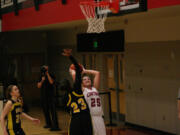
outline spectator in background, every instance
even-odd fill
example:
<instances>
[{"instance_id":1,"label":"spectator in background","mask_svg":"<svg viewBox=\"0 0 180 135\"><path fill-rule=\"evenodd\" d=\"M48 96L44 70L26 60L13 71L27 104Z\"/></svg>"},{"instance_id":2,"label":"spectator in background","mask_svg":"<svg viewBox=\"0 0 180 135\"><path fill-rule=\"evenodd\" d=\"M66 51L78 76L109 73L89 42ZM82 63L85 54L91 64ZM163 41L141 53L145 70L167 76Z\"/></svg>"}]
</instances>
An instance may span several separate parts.
<instances>
[{"instance_id":1,"label":"spectator in background","mask_svg":"<svg viewBox=\"0 0 180 135\"><path fill-rule=\"evenodd\" d=\"M48 66L45 65L41 67L41 74L37 84L38 89L39 88L41 88L41 98L43 111L45 118L46 126L45 124L44 128L50 128L51 131L57 131L59 130L58 123L56 108L55 99L56 99L55 96L55 76L53 74L49 73L49 69Z\"/></svg>"}]
</instances>

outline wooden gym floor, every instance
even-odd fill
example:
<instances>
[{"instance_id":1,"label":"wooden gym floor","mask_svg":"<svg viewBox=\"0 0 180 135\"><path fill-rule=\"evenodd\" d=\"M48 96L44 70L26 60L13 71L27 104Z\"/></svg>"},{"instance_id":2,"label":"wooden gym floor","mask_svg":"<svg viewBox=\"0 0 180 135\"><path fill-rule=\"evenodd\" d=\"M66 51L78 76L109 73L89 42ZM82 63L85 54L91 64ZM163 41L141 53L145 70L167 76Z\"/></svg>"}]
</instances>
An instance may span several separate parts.
<instances>
[{"instance_id":1,"label":"wooden gym floor","mask_svg":"<svg viewBox=\"0 0 180 135\"><path fill-rule=\"evenodd\" d=\"M35 108L37 109L30 109L32 110L28 113L32 116L40 119L41 120L41 124L39 125L35 125L31 122L25 119L22 120L22 126L26 134L27 135L68 135L67 130L68 132L69 121L70 117L69 114L66 113L61 111L58 111L59 126L61 130L62 131L55 132L54 130L53 132L43 128L44 124L44 118L42 112L40 108ZM159 133L151 132L142 130L140 131L136 129L136 130L132 128L124 127L107 127L107 135L160 135Z\"/></svg>"}]
</instances>

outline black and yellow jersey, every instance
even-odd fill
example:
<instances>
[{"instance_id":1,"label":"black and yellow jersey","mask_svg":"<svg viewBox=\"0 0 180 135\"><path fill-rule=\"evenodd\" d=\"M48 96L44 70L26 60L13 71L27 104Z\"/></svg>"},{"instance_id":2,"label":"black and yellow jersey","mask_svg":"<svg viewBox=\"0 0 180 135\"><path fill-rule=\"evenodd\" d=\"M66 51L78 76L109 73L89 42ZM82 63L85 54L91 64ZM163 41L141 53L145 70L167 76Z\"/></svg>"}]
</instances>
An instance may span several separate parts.
<instances>
[{"instance_id":1,"label":"black and yellow jersey","mask_svg":"<svg viewBox=\"0 0 180 135\"><path fill-rule=\"evenodd\" d=\"M81 76L83 68L84 67L80 67L76 60L71 56L69 57L73 64L74 64L76 73L75 75L75 79L73 83L73 87L71 87L70 83L67 81L65 81L61 88L63 89L61 90L66 90L66 92L63 98L63 103L66 110L70 112L72 117L71 118L69 130L68 134L71 135L92 135L93 133L92 126L91 117L88 105L84 97L81 85L82 84L82 80Z\"/></svg>"},{"instance_id":2,"label":"black and yellow jersey","mask_svg":"<svg viewBox=\"0 0 180 135\"><path fill-rule=\"evenodd\" d=\"M12 107L10 111L7 116L7 129L10 131L15 131L21 128L21 121L20 116L22 112L22 103L18 101L19 102L16 102L12 100L10 100L12 103Z\"/></svg>"},{"instance_id":3,"label":"black and yellow jersey","mask_svg":"<svg viewBox=\"0 0 180 135\"><path fill-rule=\"evenodd\" d=\"M89 114L89 109L83 94L81 94L83 93L79 94L74 91L71 91L68 95L67 100L68 98L67 107L71 108L70 109L70 112L72 116L75 114L81 113L84 112L88 112Z\"/></svg>"},{"instance_id":4,"label":"black and yellow jersey","mask_svg":"<svg viewBox=\"0 0 180 135\"><path fill-rule=\"evenodd\" d=\"M84 97L81 86L82 81L81 76L82 70L79 65L77 61L74 59L75 58L71 56L69 57L72 62L75 66L76 75L75 78L73 85L73 88L68 89L66 94L65 94L63 102L64 102L64 105L66 105L67 110L70 111L71 115L74 116L75 114L79 114L83 112L85 112L89 114L90 112L89 113L89 108Z\"/></svg>"}]
</instances>

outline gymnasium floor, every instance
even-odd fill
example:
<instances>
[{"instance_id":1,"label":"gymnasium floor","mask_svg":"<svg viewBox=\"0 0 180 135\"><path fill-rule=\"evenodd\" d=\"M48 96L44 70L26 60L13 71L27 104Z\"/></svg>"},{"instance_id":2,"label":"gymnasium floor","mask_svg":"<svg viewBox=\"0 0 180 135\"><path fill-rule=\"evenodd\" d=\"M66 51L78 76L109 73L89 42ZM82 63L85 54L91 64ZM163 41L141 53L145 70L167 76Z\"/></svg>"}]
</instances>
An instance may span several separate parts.
<instances>
[{"instance_id":1,"label":"gymnasium floor","mask_svg":"<svg viewBox=\"0 0 180 135\"><path fill-rule=\"evenodd\" d=\"M30 109L32 110L28 113L32 116L40 119L41 120L41 124L39 125L33 125L31 122L24 119L23 118L22 123L25 133L26 131L26 135L68 135L67 131L68 131L69 120L70 116L66 113L60 111L58 112L59 120L59 124L61 129L62 130L57 132L51 131L51 132L47 129L45 129L43 128L44 122L43 116L41 110L36 108L37 109ZM107 135L161 135L158 133L146 131L139 131L131 128L125 127L107 127Z\"/></svg>"}]
</instances>

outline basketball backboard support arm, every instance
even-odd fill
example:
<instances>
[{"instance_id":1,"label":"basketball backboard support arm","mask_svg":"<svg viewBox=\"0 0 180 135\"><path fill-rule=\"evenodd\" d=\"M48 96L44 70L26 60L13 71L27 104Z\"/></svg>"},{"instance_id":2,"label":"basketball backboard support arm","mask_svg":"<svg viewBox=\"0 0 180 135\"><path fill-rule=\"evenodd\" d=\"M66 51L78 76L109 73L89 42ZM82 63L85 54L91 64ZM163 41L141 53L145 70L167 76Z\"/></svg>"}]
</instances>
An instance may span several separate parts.
<instances>
[{"instance_id":1,"label":"basketball backboard support arm","mask_svg":"<svg viewBox=\"0 0 180 135\"><path fill-rule=\"evenodd\" d=\"M35 10L38 11L39 9L39 0L34 0L34 2Z\"/></svg>"},{"instance_id":2,"label":"basketball backboard support arm","mask_svg":"<svg viewBox=\"0 0 180 135\"><path fill-rule=\"evenodd\" d=\"M98 14L101 14L108 13L109 16L118 16L126 14L140 12L147 11L147 0L122 0L119 4L119 12L117 14L113 14L110 9L98 11Z\"/></svg>"},{"instance_id":3,"label":"basketball backboard support arm","mask_svg":"<svg viewBox=\"0 0 180 135\"><path fill-rule=\"evenodd\" d=\"M13 4L14 10L15 15L17 16L19 13L18 0L13 0Z\"/></svg>"}]
</instances>

